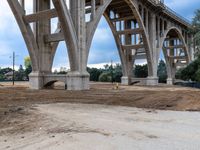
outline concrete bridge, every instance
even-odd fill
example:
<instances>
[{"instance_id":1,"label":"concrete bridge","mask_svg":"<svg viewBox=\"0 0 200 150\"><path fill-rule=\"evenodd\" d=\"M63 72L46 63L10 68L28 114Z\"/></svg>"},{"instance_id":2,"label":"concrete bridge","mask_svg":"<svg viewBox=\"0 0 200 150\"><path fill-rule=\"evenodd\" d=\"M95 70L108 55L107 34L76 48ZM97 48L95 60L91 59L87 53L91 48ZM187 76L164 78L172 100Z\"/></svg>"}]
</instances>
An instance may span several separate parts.
<instances>
[{"instance_id":1,"label":"concrete bridge","mask_svg":"<svg viewBox=\"0 0 200 150\"><path fill-rule=\"evenodd\" d=\"M30 88L39 89L56 81L62 81L66 83L69 90L82 90L89 89L89 75L86 69L91 45L93 37L101 17L105 17L111 29L116 42L123 70L122 84L130 85L133 74L133 65L136 59L146 58L148 65L148 78L144 81L148 85L158 85L157 69L161 50L163 51L167 66L168 80L168 84L172 84L175 77L175 72L178 67L186 65L193 59L193 45L189 44L192 38L188 31L192 26L188 21L171 10L161 1L157 0L69 0L69 2L64 0L37 0L29 1L19 0L7 0L12 10L23 36L31 58L33 71L30 75ZM54 56L60 41L65 41L68 51L70 66L70 72L65 76L59 76L51 73ZM26 14L25 6L25 2L33 2L33 14ZM51 31L51 18L58 18L57 30L53 33Z\"/></svg>"}]
</instances>

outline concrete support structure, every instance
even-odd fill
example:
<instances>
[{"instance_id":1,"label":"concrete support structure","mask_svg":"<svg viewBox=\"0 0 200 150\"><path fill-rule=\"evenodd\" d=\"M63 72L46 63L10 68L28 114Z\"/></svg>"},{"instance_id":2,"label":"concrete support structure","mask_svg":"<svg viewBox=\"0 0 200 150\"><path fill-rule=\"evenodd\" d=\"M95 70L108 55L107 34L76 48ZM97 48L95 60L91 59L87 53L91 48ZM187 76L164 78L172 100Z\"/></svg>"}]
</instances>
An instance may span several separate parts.
<instances>
[{"instance_id":1,"label":"concrete support structure","mask_svg":"<svg viewBox=\"0 0 200 150\"><path fill-rule=\"evenodd\" d=\"M189 35L184 32L191 28L189 23L172 12L160 1L156 1L148 0L144 2L135 0L69 0L69 7L65 0L33 0L33 14L26 15L25 6L25 0L7 0L15 16L25 41L31 58L33 71L30 75L30 87L34 89L40 89L57 81L65 82L67 86L68 90L85 90L89 89L89 75L86 69L91 45L93 37L101 17L104 15L111 29L116 42L123 70L122 84L131 85L133 74L133 66L136 59L147 59L148 67L148 77L145 81L145 85L158 85L157 70L161 48L163 50L167 65L168 77L168 84L173 84L177 67L189 63L193 57L192 54L192 46L188 47L187 43ZM68 52L70 64L70 72L63 76L56 75L51 73L55 52L60 41L65 41ZM55 33L51 33L51 19L57 17L59 21L57 29ZM86 22L86 15L90 13L90 20ZM33 31L30 24L33 23Z\"/></svg>"}]
</instances>

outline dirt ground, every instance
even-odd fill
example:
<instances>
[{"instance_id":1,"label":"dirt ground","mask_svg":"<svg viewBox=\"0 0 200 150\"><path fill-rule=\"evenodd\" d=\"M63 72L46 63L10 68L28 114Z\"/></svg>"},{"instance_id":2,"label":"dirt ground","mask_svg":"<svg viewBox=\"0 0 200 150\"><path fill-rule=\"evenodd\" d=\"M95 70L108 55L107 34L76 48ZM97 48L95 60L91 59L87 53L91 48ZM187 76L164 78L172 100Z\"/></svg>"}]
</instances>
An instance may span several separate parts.
<instances>
[{"instance_id":1,"label":"dirt ground","mask_svg":"<svg viewBox=\"0 0 200 150\"><path fill-rule=\"evenodd\" d=\"M115 84L113 85L111 84L91 83L91 90L85 91L66 91L61 88L65 87L59 83L54 90L49 89L41 90L30 90L27 83L18 83L14 87L9 84L11 83L0 83L0 149L16 149L9 145L13 144L5 144L9 142L8 141L7 137L20 135L19 139L24 140L24 134L30 133L34 133L36 129L40 129L40 124L44 124L47 116L47 113L42 113L38 110L38 106L55 104L59 103L68 104L101 104L101 106L109 106L115 107L124 106L128 106L127 108L135 107L144 109L150 112L153 112L157 110L188 111L200 111L200 90L198 89L187 88L175 86L170 86L162 85L155 87L131 86L119 86L119 89L115 90ZM101 130L102 134L108 135ZM55 133L60 132L55 129ZM1 148L2 144L5 147ZM41 122L41 120L45 121L42 123ZM62 131L62 129L57 129ZM96 130L93 132L97 132Z\"/></svg>"},{"instance_id":2,"label":"dirt ground","mask_svg":"<svg viewBox=\"0 0 200 150\"><path fill-rule=\"evenodd\" d=\"M4 130L4 132L0 137L0 149L3 150L134 150L199 150L200 146L200 112L194 112L164 111L157 110L139 109L131 107L88 104L53 103L55 104L40 104L35 106L34 109L30 110L26 117L21 117L20 120L16 118L14 120L18 125L12 127L8 126L0 131Z\"/></svg>"}]
</instances>

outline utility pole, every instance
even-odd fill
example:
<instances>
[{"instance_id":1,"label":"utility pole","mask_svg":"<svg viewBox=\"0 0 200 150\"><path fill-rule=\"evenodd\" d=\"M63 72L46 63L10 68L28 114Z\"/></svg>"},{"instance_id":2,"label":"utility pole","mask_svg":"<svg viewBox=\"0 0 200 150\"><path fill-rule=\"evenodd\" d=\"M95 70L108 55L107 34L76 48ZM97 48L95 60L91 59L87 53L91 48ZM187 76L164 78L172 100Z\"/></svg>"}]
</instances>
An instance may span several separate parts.
<instances>
[{"instance_id":1,"label":"utility pole","mask_svg":"<svg viewBox=\"0 0 200 150\"><path fill-rule=\"evenodd\" d=\"M13 87L15 84L15 52L13 52L13 79L12 77L13 83Z\"/></svg>"},{"instance_id":2,"label":"utility pole","mask_svg":"<svg viewBox=\"0 0 200 150\"><path fill-rule=\"evenodd\" d=\"M111 59L111 81L113 84L113 61Z\"/></svg>"}]
</instances>

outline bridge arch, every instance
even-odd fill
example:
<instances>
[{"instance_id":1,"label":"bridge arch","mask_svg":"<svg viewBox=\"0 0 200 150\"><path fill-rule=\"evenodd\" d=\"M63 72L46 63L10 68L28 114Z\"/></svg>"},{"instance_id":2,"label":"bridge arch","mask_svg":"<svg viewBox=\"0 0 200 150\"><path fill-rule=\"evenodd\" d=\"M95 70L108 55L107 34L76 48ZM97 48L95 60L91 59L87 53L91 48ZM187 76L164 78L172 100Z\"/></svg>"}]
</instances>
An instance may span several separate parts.
<instances>
[{"instance_id":1,"label":"bridge arch","mask_svg":"<svg viewBox=\"0 0 200 150\"><path fill-rule=\"evenodd\" d=\"M63 89L67 90L67 83L64 82L59 80L54 80L50 81L44 84L44 88L51 89Z\"/></svg>"},{"instance_id":2,"label":"bridge arch","mask_svg":"<svg viewBox=\"0 0 200 150\"><path fill-rule=\"evenodd\" d=\"M180 29L176 27L171 27L167 29L164 33L164 35L162 39L161 40L160 47L162 48L165 41L169 33L173 31L176 33L177 39L178 37L181 41L184 47L185 52L187 57L188 63L190 60L190 55L189 50L184 38ZM160 50L161 52L161 49Z\"/></svg>"},{"instance_id":3,"label":"bridge arch","mask_svg":"<svg viewBox=\"0 0 200 150\"><path fill-rule=\"evenodd\" d=\"M168 85L169 84L173 84L175 77L176 70L179 64L180 65L183 61L186 65L187 64L190 62L190 56L188 48L184 38L180 29L176 27L171 27L164 31L164 34L162 39L161 37L160 50L160 54L162 50L163 52L166 63L168 79L167 80Z\"/></svg>"},{"instance_id":4,"label":"bridge arch","mask_svg":"<svg viewBox=\"0 0 200 150\"><path fill-rule=\"evenodd\" d=\"M68 82L68 78L66 74L53 74L55 75L51 74L47 74L44 76L43 85L45 88L50 88L55 84L53 83L59 82L63 83L63 85L66 89Z\"/></svg>"},{"instance_id":5,"label":"bridge arch","mask_svg":"<svg viewBox=\"0 0 200 150\"><path fill-rule=\"evenodd\" d=\"M114 2L114 0L107 0L103 5L98 8L96 14L97 14L95 19L88 23L87 28L87 38L86 43L87 55L87 59L88 61L88 56L90 52L90 49L93 38L98 25L102 16L104 16L112 31L118 50L122 66L123 70L123 74L127 77L129 73L127 72L130 72L130 68L129 68L131 64L127 64L127 60L125 59L128 59L126 55L126 49L123 45L122 41L121 40L121 34L119 37L118 32L118 31L116 28L116 24L115 22L115 26L112 21L115 19L120 19L119 16L118 12L116 10L116 18L112 18L109 16L109 12L113 11L108 9L111 4L112 6L112 2ZM142 18L138 10L138 8L136 4L131 0L120 0L124 3L124 5L125 3L130 10L132 18L133 17L135 17L135 20L137 23L138 28L142 30L143 31L139 34L142 36L142 43L143 43L147 58L149 73L150 76L154 75L153 74L152 57L152 52L149 39L147 35L147 31L146 31L144 23ZM130 47L128 51L130 51L132 50ZM128 53L131 54L132 52ZM128 20L131 21L131 19ZM136 45L138 44L136 43L135 43ZM129 17L131 16L126 16Z\"/></svg>"}]
</instances>

